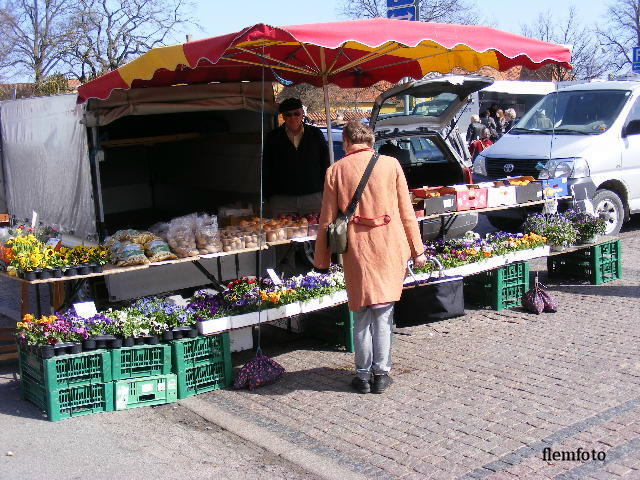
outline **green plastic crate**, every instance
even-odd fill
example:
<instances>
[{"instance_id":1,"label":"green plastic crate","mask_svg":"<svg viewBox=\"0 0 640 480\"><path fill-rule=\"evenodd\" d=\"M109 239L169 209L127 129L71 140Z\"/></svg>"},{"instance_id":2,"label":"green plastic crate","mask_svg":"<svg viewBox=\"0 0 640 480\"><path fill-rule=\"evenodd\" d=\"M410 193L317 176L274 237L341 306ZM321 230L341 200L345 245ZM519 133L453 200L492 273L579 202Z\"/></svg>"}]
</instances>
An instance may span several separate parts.
<instances>
[{"instance_id":1,"label":"green plastic crate","mask_svg":"<svg viewBox=\"0 0 640 480\"><path fill-rule=\"evenodd\" d=\"M173 372L177 373L199 365L225 361L230 363L230 344L229 333L225 332L220 334L208 336L201 336L189 339L176 340L171 343Z\"/></svg>"},{"instance_id":2,"label":"green plastic crate","mask_svg":"<svg viewBox=\"0 0 640 480\"><path fill-rule=\"evenodd\" d=\"M26 373L21 379L21 388L22 398L31 402L47 414L49 420L56 421L67 418L100 412L114 410L112 383L95 383L80 385L76 385L56 390L49 390Z\"/></svg>"},{"instance_id":3,"label":"green plastic crate","mask_svg":"<svg viewBox=\"0 0 640 480\"><path fill-rule=\"evenodd\" d=\"M115 410L123 410L145 406L171 403L177 401L177 377L173 374L163 375L133 379L117 380L113 382L113 392L115 400Z\"/></svg>"},{"instance_id":4,"label":"green plastic crate","mask_svg":"<svg viewBox=\"0 0 640 480\"><path fill-rule=\"evenodd\" d=\"M565 277L588 281L592 284L600 284L622 278L622 259L621 244L619 240L592 246L586 249L555 256L548 257L547 264L549 278Z\"/></svg>"},{"instance_id":5,"label":"green plastic crate","mask_svg":"<svg viewBox=\"0 0 640 480\"><path fill-rule=\"evenodd\" d=\"M171 345L159 344L157 345L142 345L111 350L112 356L112 376L113 380L144 377L160 375L165 375L171 372Z\"/></svg>"},{"instance_id":6,"label":"green plastic crate","mask_svg":"<svg viewBox=\"0 0 640 480\"><path fill-rule=\"evenodd\" d=\"M183 399L193 395L223 388L231 385L232 381L232 371L230 361L224 361L220 361L196 366L177 373L178 387L178 398Z\"/></svg>"},{"instance_id":7,"label":"green plastic crate","mask_svg":"<svg viewBox=\"0 0 640 480\"><path fill-rule=\"evenodd\" d=\"M348 309L347 303L335 307L314 312L305 315L303 319L303 329L305 336L322 342L335 347L345 348L347 352L354 352L353 339L353 314Z\"/></svg>"},{"instance_id":8,"label":"green plastic crate","mask_svg":"<svg viewBox=\"0 0 640 480\"><path fill-rule=\"evenodd\" d=\"M465 297L469 302L499 310L521 305L523 296L529 289L529 262L515 262L502 267L465 278Z\"/></svg>"},{"instance_id":9,"label":"green plastic crate","mask_svg":"<svg viewBox=\"0 0 640 480\"><path fill-rule=\"evenodd\" d=\"M85 353L65 355L44 359L32 353L20 348L19 361L21 376L26 374L50 391L57 390L79 384L98 383L105 383L112 381L111 354L105 350L98 350Z\"/></svg>"}]
</instances>

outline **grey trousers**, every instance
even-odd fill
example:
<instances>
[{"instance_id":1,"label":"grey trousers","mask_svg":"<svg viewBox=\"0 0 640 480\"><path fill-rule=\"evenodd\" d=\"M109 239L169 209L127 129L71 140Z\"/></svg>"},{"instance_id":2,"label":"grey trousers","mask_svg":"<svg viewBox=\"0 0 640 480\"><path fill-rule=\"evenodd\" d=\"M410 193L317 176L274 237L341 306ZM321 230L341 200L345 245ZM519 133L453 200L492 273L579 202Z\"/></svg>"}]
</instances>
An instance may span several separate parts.
<instances>
[{"instance_id":1,"label":"grey trousers","mask_svg":"<svg viewBox=\"0 0 640 480\"><path fill-rule=\"evenodd\" d=\"M393 319L393 304L380 308L365 307L354 312L354 329L353 333L354 341L356 376L364 380L369 380L371 374L384 374L389 373L391 366L391 346Z\"/></svg>"}]
</instances>

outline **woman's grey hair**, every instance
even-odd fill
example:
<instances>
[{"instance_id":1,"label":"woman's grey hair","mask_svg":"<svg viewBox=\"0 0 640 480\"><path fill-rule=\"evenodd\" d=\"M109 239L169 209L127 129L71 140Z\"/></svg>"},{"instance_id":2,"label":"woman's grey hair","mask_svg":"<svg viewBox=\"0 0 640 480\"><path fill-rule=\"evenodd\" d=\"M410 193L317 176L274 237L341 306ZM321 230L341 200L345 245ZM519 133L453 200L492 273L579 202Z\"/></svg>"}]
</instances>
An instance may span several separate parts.
<instances>
[{"instance_id":1,"label":"woman's grey hair","mask_svg":"<svg viewBox=\"0 0 640 480\"><path fill-rule=\"evenodd\" d=\"M365 144L372 148L375 140L374 134L370 127L367 126L358 121L353 120L346 123L343 129L343 138L354 144Z\"/></svg>"},{"instance_id":2,"label":"woman's grey hair","mask_svg":"<svg viewBox=\"0 0 640 480\"><path fill-rule=\"evenodd\" d=\"M506 110L505 113L507 115L513 119L517 118L516 117L516 113L514 109L512 108L510 108Z\"/></svg>"},{"instance_id":3,"label":"woman's grey hair","mask_svg":"<svg viewBox=\"0 0 640 480\"><path fill-rule=\"evenodd\" d=\"M473 123L480 123L480 119L479 115L473 114L475 115L471 115L470 120Z\"/></svg>"}]
</instances>

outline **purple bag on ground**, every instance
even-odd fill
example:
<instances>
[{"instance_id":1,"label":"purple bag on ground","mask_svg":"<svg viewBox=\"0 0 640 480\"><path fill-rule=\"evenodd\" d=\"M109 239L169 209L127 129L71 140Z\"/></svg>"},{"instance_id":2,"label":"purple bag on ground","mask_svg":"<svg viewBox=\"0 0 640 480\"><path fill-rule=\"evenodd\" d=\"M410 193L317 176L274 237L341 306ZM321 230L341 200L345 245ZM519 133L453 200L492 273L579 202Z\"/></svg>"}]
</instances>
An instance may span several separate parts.
<instances>
[{"instance_id":1,"label":"purple bag on ground","mask_svg":"<svg viewBox=\"0 0 640 480\"><path fill-rule=\"evenodd\" d=\"M234 380L233 387L235 389L247 388L253 390L258 387L270 384L275 382L284 374L285 370L282 366L262 353L261 349L257 349L256 357L246 363L240 370Z\"/></svg>"},{"instance_id":2,"label":"purple bag on ground","mask_svg":"<svg viewBox=\"0 0 640 480\"><path fill-rule=\"evenodd\" d=\"M557 312L557 303L549 294L542 289L536 276L534 286L523 296L522 303L523 307L527 310L534 313L539 314L543 312L548 312L553 313Z\"/></svg>"}]
</instances>

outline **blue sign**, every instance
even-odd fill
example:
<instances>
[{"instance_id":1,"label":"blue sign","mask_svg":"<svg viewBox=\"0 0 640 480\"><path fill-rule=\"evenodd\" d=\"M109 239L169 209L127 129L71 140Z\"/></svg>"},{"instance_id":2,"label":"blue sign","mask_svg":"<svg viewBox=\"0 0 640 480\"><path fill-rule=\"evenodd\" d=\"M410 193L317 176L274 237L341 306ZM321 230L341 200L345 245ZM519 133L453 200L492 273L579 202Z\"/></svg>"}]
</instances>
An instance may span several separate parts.
<instances>
[{"instance_id":1,"label":"blue sign","mask_svg":"<svg viewBox=\"0 0 640 480\"><path fill-rule=\"evenodd\" d=\"M416 8L414 4L412 6L396 8L392 9L388 9L387 13L387 17L390 18L404 20L416 20Z\"/></svg>"},{"instance_id":2,"label":"blue sign","mask_svg":"<svg viewBox=\"0 0 640 480\"><path fill-rule=\"evenodd\" d=\"M400 7L411 6L414 4L414 0L387 0L387 8L390 9L396 8Z\"/></svg>"},{"instance_id":3,"label":"blue sign","mask_svg":"<svg viewBox=\"0 0 640 480\"><path fill-rule=\"evenodd\" d=\"M635 72L640 72L640 46L635 46L637 47L633 47L632 62L632 71Z\"/></svg>"}]
</instances>

